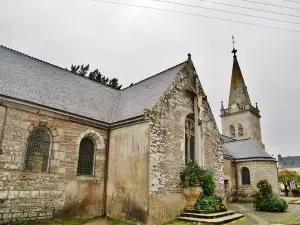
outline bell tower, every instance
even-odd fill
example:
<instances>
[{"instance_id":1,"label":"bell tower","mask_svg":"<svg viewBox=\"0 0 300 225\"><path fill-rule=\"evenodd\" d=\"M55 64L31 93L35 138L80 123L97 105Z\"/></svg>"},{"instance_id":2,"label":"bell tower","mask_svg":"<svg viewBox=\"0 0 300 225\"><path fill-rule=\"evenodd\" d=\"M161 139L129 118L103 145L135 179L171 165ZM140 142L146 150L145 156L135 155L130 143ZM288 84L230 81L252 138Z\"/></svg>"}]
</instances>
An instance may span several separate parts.
<instances>
[{"instance_id":1,"label":"bell tower","mask_svg":"<svg viewBox=\"0 0 300 225\"><path fill-rule=\"evenodd\" d=\"M257 103L255 107L252 105L242 73L236 55L237 51L234 45L235 41L233 36L233 63L231 79L228 107L225 109L222 101L221 106L221 116L220 114L222 125L222 134L233 138L237 140L245 139L250 138L254 140L264 149L264 145L262 142L260 119L261 118Z\"/></svg>"}]
</instances>

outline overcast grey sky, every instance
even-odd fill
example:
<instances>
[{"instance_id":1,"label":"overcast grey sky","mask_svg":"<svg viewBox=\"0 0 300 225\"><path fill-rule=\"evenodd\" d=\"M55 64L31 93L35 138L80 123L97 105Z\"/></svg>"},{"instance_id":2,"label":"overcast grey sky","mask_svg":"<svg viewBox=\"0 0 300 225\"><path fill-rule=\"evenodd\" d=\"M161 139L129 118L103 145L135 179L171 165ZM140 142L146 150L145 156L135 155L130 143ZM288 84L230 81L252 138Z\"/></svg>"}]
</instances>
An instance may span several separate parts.
<instances>
[{"instance_id":1,"label":"overcast grey sky","mask_svg":"<svg viewBox=\"0 0 300 225\"><path fill-rule=\"evenodd\" d=\"M235 34L238 58L250 96L252 103L258 102L261 113L262 138L268 152L275 155L280 153L284 156L291 155L300 155L299 148L300 106L299 102L300 92L299 86L300 76L300 33L296 33L270 29L260 27L205 18L110 4L89 0L0 0L0 44L14 49L59 66L69 68L71 64L90 64L92 69L97 68L105 75L111 77L117 77L125 87L131 83L139 81L186 60L187 53L191 53L196 68L219 127L221 123L219 116L220 102L228 103L232 63L231 44L231 35ZM299 10L282 8L250 3L240 0L213 0L215 1L289 14L297 15L298 18L229 7L205 2L198 0L168 0L170 1L201 6L266 17L282 20L287 20L300 23L300 4L290 2L282 0L254 0L261 2L281 5L287 7L299 8ZM296 30L300 31L300 25L279 22L200 9L177 6L150 0L107 0L118 2L168 9L253 23Z\"/></svg>"}]
</instances>

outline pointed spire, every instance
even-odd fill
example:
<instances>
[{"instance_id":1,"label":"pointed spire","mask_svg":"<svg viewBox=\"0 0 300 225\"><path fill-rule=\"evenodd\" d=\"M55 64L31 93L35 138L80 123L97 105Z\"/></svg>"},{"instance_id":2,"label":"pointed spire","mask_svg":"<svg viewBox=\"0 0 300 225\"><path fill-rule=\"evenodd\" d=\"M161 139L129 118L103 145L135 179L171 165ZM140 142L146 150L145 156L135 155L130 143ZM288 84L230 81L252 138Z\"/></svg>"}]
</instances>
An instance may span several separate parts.
<instances>
[{"instance_id":1,"label":"pointed spire","mask_svg":"<svg viewBox=\"0 0 300 225\"><path fill-rule=\"evenodd\" d=\"M224 110L223 101L221 101L221 111L223 111Z\"/></svg>"},{"instance_id":2,"label":"pointed spire","mask_svg":"<svg viewBox=\"0 0 300 225\"><path fill-rule=\"evenodd\" d=\"M256 104L256 109L259 110L257 101L255 104Z\"/></svg>"},{"instance_id":3,"label":"pointed spire","mask_svg":"<svg viewBox=\"0 0 300 225\"><path fill-rule=\"evenodd\" d=\"M244 80L236 55L237 50L233 47L232 53L234 54L233 59L232 75L231 79L231 83L229 99L228 107L229 107L233 104L243 105L250 104L251 104L250 98Z\"/></svg>"}]
</instances>

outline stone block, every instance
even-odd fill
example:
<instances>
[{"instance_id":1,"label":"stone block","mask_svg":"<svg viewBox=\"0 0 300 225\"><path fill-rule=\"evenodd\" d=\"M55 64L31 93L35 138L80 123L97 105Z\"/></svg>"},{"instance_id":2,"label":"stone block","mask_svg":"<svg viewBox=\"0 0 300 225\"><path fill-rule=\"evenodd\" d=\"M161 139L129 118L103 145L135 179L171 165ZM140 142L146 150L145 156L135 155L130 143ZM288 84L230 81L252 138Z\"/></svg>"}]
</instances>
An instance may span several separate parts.
<instances>
[{"instance_id":1,"label":"stone block","mask_svg":"<svg viewBox=\"0 0 300 225\"><path fill-rule=\"evenodd\" d=\"M64 167L59 167L57 170L58 173L64 174L66 172L66 168Z\"/></svg>"},{"instance_id":2,"label":"stone block","mask_svg":"<svg viewBox=\"0 0 300 225\"><path fill-rule=\"evenodd\" d=\"M8 199L15 199L19 197L19 191L9 191L8 194Z\"/></svg>"},{"instance_id":3,"label":"stone block","mask_svg":"<svg viewBox=\"0 0 300 225\"><path fill-rule=\"evenodd\" d=\"M32 191L31 193L31 197L34 198L39 198L40 192L41 191Z\"/></svg>"},{"instance_id":4,"label":"stone block","mask_svg":"<svg viewBox=\"0 0 300 225\"><path fill-rule=\"evenodd\" d=\"M53 143L52 150L57 151L59 151L59 147L60 147L59 143Z\"/></svg>"},{"instance_id":5,"label":"stone block","mask_svg":"<svg viewBox=\"0 0 300 225\"><path fill-rule=\"evenodd\" d=\"M22 198L30 198L31 196L31 195L30 191L19 191L19 197Z\"/></svg>"},{"instance_id":6,"label":"stone block","mask_svg":"<svg viewBox=\"0 0 300 225\"><path fill-rule=\"evenodd\" d=\"M11 219L12 215L8 213L4 213L6 214L2 214L2 219L6 220Z\"/></svg>"},{"instance_id":7,"label":"stone block","mask_svg":"<svg viewBox=\"0 0 300 225\"><path fill-rule=\"evenodd\" d=\"M40 198L46 198L50 197L50 195L49 191L40 191Z\"/></svg>"},{"instance_id":8,"label":"stone block","mask_svg":"<svg viewBox=\"0 0 300 225\"><path fill-rule=\"evenodd\" d=\"M63 161L65 158L65 152L57 151L55 151L54 154L54 159ZM55 142L54 144L56 144Z\"/></svg>"},{"instance_id":9,"label":"stone block","mask_svg":"<svg viewBox=\"0 0 300 225\"><path fill-rule=\"evenodd\" d=\"M12 160L12 156L11 155L3 154L4 155L0 155L0 161L3 162L11 162Z\"/></svg>"},{"instance_id":10,"label":"stone block","mask_svg":"<svg viewBox=\"0 0 300 225\"><path fill-rule=\"evenodd\" d=\"M0 198L1 200L9 198L8 197L8 191L6 190L0 190Z\"/></svg>"}]
</instances>

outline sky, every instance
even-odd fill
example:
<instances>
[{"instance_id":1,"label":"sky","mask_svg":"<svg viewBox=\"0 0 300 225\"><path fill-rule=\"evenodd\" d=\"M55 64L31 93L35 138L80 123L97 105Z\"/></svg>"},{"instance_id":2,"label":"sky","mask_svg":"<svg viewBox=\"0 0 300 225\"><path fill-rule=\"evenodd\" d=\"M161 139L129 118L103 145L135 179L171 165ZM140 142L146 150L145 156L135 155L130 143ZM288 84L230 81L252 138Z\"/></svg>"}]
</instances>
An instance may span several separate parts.
<instances>
[{"instance_id":1,"label":"sky","mask_svg":"<svg viewBox=\"0 0 300 225\"><path fill-rule=\"evenodd\" d=\"M300 100L300 0L293 2L286 0L254 0L260 3L275 4L284 7L278 7L250 2L246 0L210 0L217 2L270 11L289 15L282 15L227 6L199 0L166 0L174 2L250 15L251 17L201 8L189 7L150 0L106 0L112 2L116 2L183 12L198 15L196 16L143 8L112 4L95 0L0 0L0 44L11 48L64 68L70 68L71 64L90 64L91 69L99 69L103 75L118 78L123 87L149 77L186 60L188 52L192 54L192 59L220 130L221 132L220 106L222 100L226 107L228 103L232 64L232 35L235 36L238 60L245 80L252 103L258 102L261 113L262 138L268 152L274 155L293 156L300 155L298 140L300 136ZM241 23L225 21L224 19L275 27L297 31L295 32L273 29ZM263 19L251 16L268 17L273 20ZM293 22L291 23L274 21L273 19ZM206 17L217 17L223 20L214 19Z\"/></svg>"}]
</instances>

